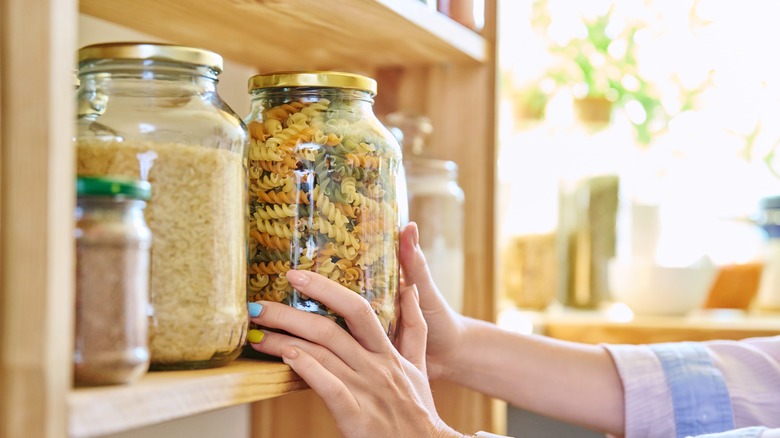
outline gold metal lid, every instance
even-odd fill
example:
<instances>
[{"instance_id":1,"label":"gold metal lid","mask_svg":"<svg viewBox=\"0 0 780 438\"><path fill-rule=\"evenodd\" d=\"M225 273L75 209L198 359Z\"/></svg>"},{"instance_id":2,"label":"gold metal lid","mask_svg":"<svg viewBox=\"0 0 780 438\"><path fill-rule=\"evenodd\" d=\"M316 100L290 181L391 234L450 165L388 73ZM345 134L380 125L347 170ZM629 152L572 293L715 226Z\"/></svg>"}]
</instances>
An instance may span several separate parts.
<instances>
[{"instance_id":1,"label":"gold metal lid","mask_svg":"<svg viewBox=\"0 0 780 438\"><path fill-rule=\"evenodd\" d=\"M164 61L172 61L190 64L207 66L221 72L223 68L223 59L219 54L204 49L160 43L130 42L119 42L115 43L104 43L85 46L78 50L78 63L89 60L106 59L148 59Z\"/></svg>"},{"instance_id":2,"label":"gold metal lid","mask_svg":"<svg viewBox=\"0 0 780 438\"><path fill-rule=\"evenodd\" d=\"M377 92L377 84L375 80L366 76L352 73L329 71L312 71L310 72L279 72L268 74L262 74L251 77L248 82L249 91L260 89L273 88L302 87L313 87L354 89L370 92L374 96Z\"/></svg>"}]
</instances>

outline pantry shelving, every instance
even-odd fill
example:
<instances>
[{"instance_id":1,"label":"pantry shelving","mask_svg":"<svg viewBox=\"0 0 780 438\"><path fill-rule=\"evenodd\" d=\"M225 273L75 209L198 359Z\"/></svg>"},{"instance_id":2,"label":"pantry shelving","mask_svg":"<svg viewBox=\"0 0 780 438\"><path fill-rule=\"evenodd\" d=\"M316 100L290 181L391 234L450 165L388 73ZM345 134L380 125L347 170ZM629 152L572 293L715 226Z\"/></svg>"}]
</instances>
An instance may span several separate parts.
<instances>
[{"instance_id":1,"label":"pantry shelving","mask_svg":"<svg viewBox=\"0 0 780 438\"><path fill-rule=\"evenodd\" d=\"M307 0L285 1L239 0L172 0L168 1L138 0L131 2L120 0L81 0L79 7L83 13L183 44L207 48L233 60L268 70L359 67L365 68L392 65L428 65L440 63L466 64L486 62L490 57L490 45L485 38L441 14L430 11L422 2L415 0Z\"/></svg>"},{"instance_id":2,"label":"pantry shelving","mask_svg":"<svg viewBox=\"0 0 780 438\"><path fill-rule=\"evenodd\" d=\"M282 363L241 360L226 367L209 370L151 373L132 386L82 389L72 389L71 366L73 314L73 268L74 150L71 142L75 110L72 79L78 31L78 13L100 18L171 42L211 49L231 60L263 71L297 69L343 69L371 74L379 80L381 92L376 104L378 113L401 109L428 114L437 130L431 139L431 153L460 164L460 181L466 192L465 277L465 314L489 320L495 318L493 288L493 192L496 94L495 35L496 0L486 0L486 27L477 33L413 0L40 0L3 0L0 14L0 294L0 438L33 437L52 438L93 436L127 430L224 407L253 403L252 438L304 435L313 430L321 438L338 436L327 424L327 412L312 392ZM455 428L470 431L494 428L493 401L454 385L436 382L435 395L439 412ZM305 421L291 421L284 413L294 411L305 398L311 409Z\"/></svg>"}]
</instances>

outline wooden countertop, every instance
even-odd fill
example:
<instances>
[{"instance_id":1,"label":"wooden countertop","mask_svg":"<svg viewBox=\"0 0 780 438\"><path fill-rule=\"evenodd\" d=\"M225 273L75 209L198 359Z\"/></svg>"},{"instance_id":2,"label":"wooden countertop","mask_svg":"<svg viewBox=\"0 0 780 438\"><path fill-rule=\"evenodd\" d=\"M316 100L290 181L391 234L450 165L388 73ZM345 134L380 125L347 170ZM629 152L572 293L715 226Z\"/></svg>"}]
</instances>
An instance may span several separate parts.
<instances>
[{"instance_id":1,"label":"wooden countertop","mask_svg":"<svg viewBox=\"0 0 780 438\"><path fill-rule=\"evenodd\" d=\"M723 339L735 340L753 337L780 335L780 314L766 315L754 315L732 311L712 311L697 313L685 316L635 316L618 306L604 311L584 311L565 309L560 309L544 312L533 312L514 309L508 309L501 312L499 318L499 325L509 330L528 333L537 333L558 339L592 344L603 343L642 344L650 343Z\"/></svg>"}]
</instances>

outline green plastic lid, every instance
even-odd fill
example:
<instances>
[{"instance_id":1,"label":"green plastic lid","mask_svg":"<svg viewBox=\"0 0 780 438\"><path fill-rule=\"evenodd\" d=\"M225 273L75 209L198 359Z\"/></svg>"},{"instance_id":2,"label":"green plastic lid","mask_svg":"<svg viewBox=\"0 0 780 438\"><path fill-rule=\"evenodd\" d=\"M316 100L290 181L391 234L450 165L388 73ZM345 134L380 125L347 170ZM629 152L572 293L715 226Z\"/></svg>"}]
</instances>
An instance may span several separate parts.
<instances>
[{"instance_id":1,"label":"green plastic lid","mask_svg":"<svg viewBox=\"0 0 780 438\"><path fill-rule=\"evenodd\" d=\"M151 187L150 182L118 177L92 177L78 176L76 187L78 196L122 196L133 199L148 200L151 195Z\"/></svg>"}]
</instances>

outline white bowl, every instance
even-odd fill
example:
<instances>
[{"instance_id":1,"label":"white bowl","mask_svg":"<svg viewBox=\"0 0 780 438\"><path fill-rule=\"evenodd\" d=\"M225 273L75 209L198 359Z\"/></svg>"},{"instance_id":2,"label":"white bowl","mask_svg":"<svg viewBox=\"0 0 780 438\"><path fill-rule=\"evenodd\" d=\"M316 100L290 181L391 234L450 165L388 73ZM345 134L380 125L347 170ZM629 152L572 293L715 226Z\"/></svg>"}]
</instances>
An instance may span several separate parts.
<instances>
[{"instance_id":1,"label":"white bowl","mask_svg":"<svg viewBox=\"0 0 780 438\"><path fill-rule=\"evenodd\" d=\"M710 262L704 261L695 266L683 267L669 267L646 262L629 262L612 259L608 266L608 279L613 300L626 304L637 315L683 315L702 307L713 284L717 270Z\"/></svg>"}]
</instances>

